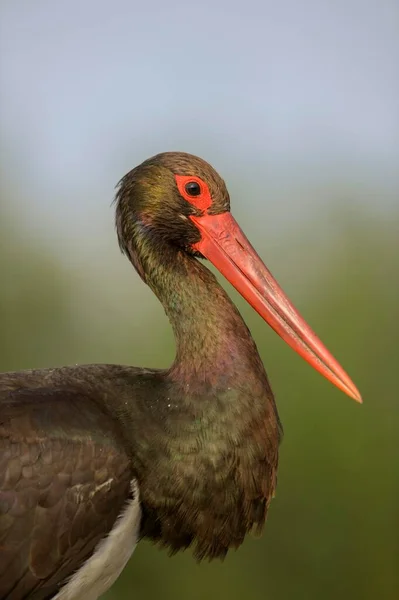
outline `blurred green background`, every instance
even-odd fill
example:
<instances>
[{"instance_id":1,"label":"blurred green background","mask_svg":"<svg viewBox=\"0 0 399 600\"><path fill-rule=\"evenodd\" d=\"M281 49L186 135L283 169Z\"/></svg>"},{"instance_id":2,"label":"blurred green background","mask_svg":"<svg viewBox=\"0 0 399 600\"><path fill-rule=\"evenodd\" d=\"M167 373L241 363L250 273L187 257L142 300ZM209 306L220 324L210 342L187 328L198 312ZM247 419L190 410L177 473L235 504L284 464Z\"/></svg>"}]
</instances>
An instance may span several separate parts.
<instances>
[{"instance_id":1,"label":"blurred green background","mask_svg":"<svg viewBox=\"0 0 399 600\"><path fill-rule=\"evenodd\" d=\"M223 562L197 565L188 552L172 557L144 542L138 546L132 560L106 599L191 600L393 599L399 597L399 448L397 432L399 428L399 283L398 88L393 66L399 39L394 2L289 2L206 3L199 5L153 3L149 9L135 2L91 3L18 2L1 4L0 169L0 365L2 371L76 363L107 362L166 367L174 358L173 337L162 308L119 252L113 228L113 185L130 168L153 153L177 148L199 154L214 164L228 183L234 214L285 291L358 385L365 401L362 407L344 396L295 355L228 286L258 344L275 393L285 433L281 451L278 488L262 539L250 538Z\"/></svg>"}]
</instances>

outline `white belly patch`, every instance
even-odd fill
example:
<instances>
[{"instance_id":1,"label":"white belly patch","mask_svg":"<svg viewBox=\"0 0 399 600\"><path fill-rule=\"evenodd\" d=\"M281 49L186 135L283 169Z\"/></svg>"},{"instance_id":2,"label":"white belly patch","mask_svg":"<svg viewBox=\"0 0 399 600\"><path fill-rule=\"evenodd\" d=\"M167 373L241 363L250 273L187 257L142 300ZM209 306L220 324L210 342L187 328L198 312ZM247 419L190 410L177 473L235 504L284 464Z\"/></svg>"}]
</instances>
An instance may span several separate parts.
<instances>
[{"instance_id":1,"label":"white belly patch","mask_svg":"<svg viewBox=\"0 0 399 600\"><path fill-rule=\"evenodd\" d=\"M72 575L62 589L54 596L54 600L96 600L110 588L122 571L134 551L138 539L141 516L138 485L134 480L131 485L133 499L128 501L120 514L108 536L99 542L92 555L76 573Z\"/></svg>"}]
</instances>

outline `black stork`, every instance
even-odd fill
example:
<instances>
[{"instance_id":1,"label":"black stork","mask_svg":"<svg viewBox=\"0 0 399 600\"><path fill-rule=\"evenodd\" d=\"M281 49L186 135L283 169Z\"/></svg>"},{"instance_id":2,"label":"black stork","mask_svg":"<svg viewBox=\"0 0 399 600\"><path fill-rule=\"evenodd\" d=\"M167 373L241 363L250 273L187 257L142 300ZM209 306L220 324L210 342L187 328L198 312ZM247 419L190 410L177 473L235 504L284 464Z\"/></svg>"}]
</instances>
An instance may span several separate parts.
<instances>
[{"instance_id":1,"label":"black stork","mask_svg":"<svg viewBox=\"0 0 399 600\"><path fill-rule=\"evenodd\" d=\"M35 599L94 600L106 591L122 571L139 539L147 538L174 552L192 546L197 559L224 557L230 548L238 548L249 531L262 529L275 487L281 429L273 394L255 344L238 311L210 271L196 259L208 258L265 320L301 357L347 394L361 403L361 397L354 384L291 304L232 217L226 184L209 164L192 155L168 151L147 160L123 177L116 196L116 225L120 248L162 303L174 329L177 349L175 361L167 371L99 364L5 373L0 375L0 599L5 600Z\"/></svg>"}]
</instances>

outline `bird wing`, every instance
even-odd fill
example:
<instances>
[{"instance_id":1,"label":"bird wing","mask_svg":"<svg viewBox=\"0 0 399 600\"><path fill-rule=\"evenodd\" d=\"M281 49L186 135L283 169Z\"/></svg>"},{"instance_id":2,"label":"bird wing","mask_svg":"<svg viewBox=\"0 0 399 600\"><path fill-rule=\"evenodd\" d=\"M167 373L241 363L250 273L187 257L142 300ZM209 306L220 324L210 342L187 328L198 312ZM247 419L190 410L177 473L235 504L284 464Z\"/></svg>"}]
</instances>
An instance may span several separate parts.
<instances>
[{"instance_id":1,"label":"bird wing","mask_svg":"<svg viewBox=\"0 0 399 600\"><path fill-rule=\"evenodd\" d=\"M21 389L2 396L0 404L0 599L5 600L39 599L50 598L59 590L60 584L84 563L100 540L110 532L124 505L131 495L132 472L130 462L113 419L102 412L91 399L74 390L52 389Z\"/></svg>"}]
</instances>

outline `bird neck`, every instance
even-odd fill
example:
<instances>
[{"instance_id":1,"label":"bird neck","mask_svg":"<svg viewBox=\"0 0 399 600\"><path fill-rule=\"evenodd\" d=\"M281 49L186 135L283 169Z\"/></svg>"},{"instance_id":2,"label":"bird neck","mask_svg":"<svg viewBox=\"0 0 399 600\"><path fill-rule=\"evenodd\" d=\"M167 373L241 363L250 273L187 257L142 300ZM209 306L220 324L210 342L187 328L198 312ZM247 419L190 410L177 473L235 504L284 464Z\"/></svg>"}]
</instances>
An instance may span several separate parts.
<instances>
[{"instance_id":1,"label":"bird neck","mask_svg":"<svg viewBox=\"0 0 399 600\"><path fill-rule=\"evenodd\" d=\"M187 386L221 388L251 385L251 380L256 379L258 384L267 382L266 375L255 344L249 331L238 311L212 273L194 257L181 250L166 245L160 252L158 247L156 253L146 252L147 260L145 265L146 281L163 305L166 313L173 327L176 343L176 358L167 375L173 380Z\"/></svg>"}]
</instances>

